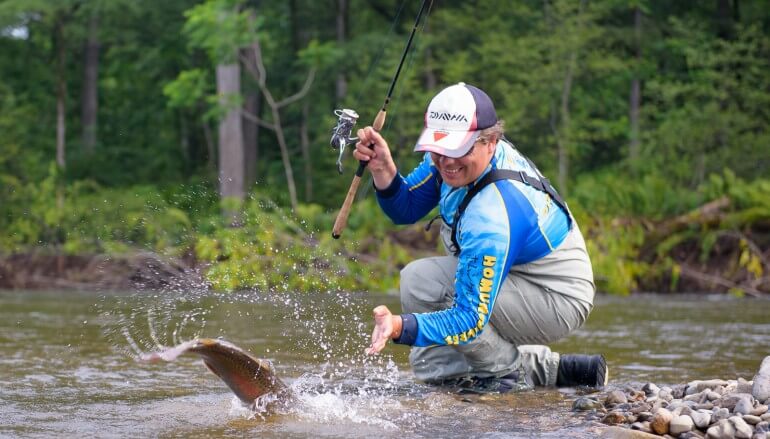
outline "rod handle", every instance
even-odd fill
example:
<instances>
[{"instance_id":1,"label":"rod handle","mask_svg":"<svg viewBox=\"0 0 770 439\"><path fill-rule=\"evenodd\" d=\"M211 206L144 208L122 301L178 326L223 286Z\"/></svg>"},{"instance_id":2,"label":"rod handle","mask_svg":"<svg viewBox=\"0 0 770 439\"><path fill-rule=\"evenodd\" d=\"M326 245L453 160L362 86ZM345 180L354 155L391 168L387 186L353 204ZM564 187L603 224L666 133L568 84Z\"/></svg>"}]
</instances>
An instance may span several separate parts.
<instances>
[{"instance_id":1,"label":"rod handle","mask_svg":"<svg viewBox=\"0 0 770 439\"><path fill-rule=\"evenodd\" d=\"M359 166L352 181L343 204L336 218L332 232L333 239L339 239L347 224L347 220L356 194L359 186L361 178L369 161L359 161ZM379 133L384 125L386 117L386 108L388 101L386 100L385 104L376 116L372 126ZM373 148L375 144L370 144L368 147Z\"/></svg>"},{"instance_id":2,"label":"rod handle","mask_svg":"<svg viewBox=\"0 0 770 439\"><path fill-rule=\"evenodd\" d=\"M356 194L361 180L360 175L355 175L352 181L343 204L337 216L333 227L332 236L335 239L339 239L343 230L346 226L348 217Z\"/></svg>"}]
</instances>

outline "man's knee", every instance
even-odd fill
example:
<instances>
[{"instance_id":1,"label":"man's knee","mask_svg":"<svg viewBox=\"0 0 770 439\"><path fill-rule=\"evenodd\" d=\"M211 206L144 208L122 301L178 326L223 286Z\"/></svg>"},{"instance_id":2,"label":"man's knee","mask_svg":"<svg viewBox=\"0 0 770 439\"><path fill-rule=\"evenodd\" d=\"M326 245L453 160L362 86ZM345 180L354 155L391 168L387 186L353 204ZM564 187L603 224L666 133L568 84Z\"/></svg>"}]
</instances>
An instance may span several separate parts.
<instances>
[{"instance_id":1,"label":"man's knee","mask_svg":"<svg viewBox=\"0 0 770 439\"><path fill-rule=\"evenodd\" d=\"M404 312L426 312L445 308L447 301L451 302L453 291L454 270L449 261L438 258L424 258L409 263L401 271L400 284L401 304Z\"/></svg>"}]
</instances>

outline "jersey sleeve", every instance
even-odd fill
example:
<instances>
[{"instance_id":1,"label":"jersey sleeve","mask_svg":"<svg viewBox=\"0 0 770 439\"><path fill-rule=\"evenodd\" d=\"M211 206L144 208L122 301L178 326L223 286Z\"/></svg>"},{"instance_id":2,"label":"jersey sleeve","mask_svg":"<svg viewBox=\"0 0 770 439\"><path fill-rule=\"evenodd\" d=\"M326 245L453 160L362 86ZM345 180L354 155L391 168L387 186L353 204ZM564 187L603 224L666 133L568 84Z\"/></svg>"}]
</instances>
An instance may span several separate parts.
<instances>
[{"instance_id":1,"label":"jersey sleeve","mask_svg":"<svg viewBox=\"0 0 770 439\"><path fill-rule=\"evenodd\" d=\"M405 318L402 336L395 342L417 346L466 344L476 338L487 325L497 296L511 266L527 237L537 225L536 216L526 198L508 181L500 181L485 188L474 197L460 220L458 227L458 241L461 247L455 281L455 300L452 307L438 312L412 314Z\"/></svg>"},{"instance_id":2,"label":"jersey sleeve","mask_svg":"<svg viewBox=\"0 0 770 439\"><path fill-rule=\"evenodd\" d=\"M427 153L420 164L408 175L404 177L398 173L389 186L383 190L377 190L377 200L382 209L395 224L412 224L421 219L437 205L440 197L440 192L438 180L438 172L431 160Z\"/></svg>"}]
</instances>

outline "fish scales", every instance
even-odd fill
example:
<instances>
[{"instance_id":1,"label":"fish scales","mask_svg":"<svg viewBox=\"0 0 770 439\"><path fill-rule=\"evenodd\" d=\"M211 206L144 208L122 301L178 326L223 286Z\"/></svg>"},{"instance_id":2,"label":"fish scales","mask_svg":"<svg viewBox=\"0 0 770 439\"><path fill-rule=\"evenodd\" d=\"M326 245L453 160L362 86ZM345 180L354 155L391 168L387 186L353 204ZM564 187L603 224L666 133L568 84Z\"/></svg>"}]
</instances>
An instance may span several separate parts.
<instances>
[{"instance_id":1,"label":"fish scales","mask_svg":"<svg viewBox=\"0 0 770 439\"><path fill-rule=\"evenodd\" d=\"M218 339L203 338L188 341L167 349L140 357L142 361L154 362L162 360L172 361L181 355L188 353L196 354L202 358L205 365L209 370L220 378L243 403L253 406L258 398L271 394L275 396L275 402L280 403L288 401L292 398L291 392L275 373L269 362L255 358L234 344Z\"/></svg>"}]
</instances>

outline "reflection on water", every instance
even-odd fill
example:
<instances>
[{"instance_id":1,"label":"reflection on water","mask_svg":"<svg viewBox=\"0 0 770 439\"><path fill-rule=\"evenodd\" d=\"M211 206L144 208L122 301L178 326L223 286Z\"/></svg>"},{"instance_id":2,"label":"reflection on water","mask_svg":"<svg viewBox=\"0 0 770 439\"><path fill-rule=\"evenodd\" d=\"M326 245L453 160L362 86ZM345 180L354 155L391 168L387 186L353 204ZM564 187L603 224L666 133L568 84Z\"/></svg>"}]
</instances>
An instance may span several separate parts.
<instances>
[{"instance_id":1,"label":"reflection on water","mask_svg":"<svg viewBox=\"0 0 770 439\"><path fill-rule=\"evenodd\" d=\"M135 296L79 294L60 292L0 292L0 436L48 437L52 435L213 437L236 435L268 437L480 437L593 437L598 427L570 414L571 390L542 389L524 394L462 397L414 383L406 361L407 349L390 345L386 355L368 359L362 352L368 340L370 309L382 301L397 310L399 301L393 297L333 294L310 296L275 294L218 295L195 290L183 296L169 293ZM629 299L601 298L584 328L551 347L560 352L604 353L610 364L612 387L631 382L679 383L694 379L752 377L763 357L770 354L770 301L705 297L640 296ZM193 357L184 357L173 363L146 365L134 361L135 352L197 336L222 337L273 363L280 374L300 395L301 403L289 413L251 420L223 385Z\"/></svg>"}]
</instances>

